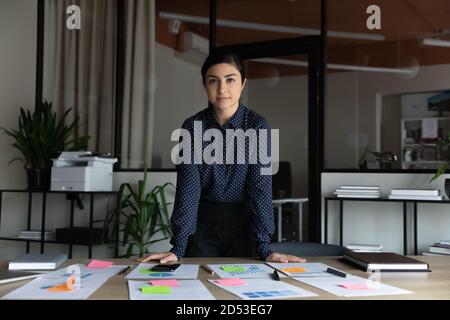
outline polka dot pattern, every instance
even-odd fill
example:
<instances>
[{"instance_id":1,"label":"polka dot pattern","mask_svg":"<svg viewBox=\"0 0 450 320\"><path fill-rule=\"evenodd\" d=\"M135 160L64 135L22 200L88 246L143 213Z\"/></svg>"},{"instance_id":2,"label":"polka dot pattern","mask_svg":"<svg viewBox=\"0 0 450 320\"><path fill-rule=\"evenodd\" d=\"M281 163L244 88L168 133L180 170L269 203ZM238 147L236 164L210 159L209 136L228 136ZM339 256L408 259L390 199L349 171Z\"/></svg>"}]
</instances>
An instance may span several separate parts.
<instances>
[{"instance_id":1,"label":"polka dot pattern","mask_svg":"<svg viewBox=\"0 0 450 320\"><path fill-rule=\"evenodd\" d=\"M171 250L179 259L184 255L189 237L195 233L196 229L198 208L200 200L229 203L238 202L245 202L252 217L252 226L257 245L257 252L263 260L272 253L270 249L270 241L275 229L272 205L272 175L261 175L260 169L269 165L249 163L250 153L256 151L250 147L247 138L245 150L238 150L236 138L234 148L234 164L228 164L226 160L226 129L255 129L258 135L258 129L270 129L268 122L260 115L241 104L240 104L235 114L221 127L216 120L213 110L209 108L204 109L184 122L182 128L187 129L194 138L194 121L201 121L203 132L208 129L215 128L221 131L223 139L223 163L203 164L194 164L193 140L191 143L191 164L181 164L177 166L177 187L171 224L174 235L170 243L174 246ZM202 150L212 142L210 141L203 141ZM270 139L268 145L268 154L270 154Z\"/></svg>"}]
</instances>

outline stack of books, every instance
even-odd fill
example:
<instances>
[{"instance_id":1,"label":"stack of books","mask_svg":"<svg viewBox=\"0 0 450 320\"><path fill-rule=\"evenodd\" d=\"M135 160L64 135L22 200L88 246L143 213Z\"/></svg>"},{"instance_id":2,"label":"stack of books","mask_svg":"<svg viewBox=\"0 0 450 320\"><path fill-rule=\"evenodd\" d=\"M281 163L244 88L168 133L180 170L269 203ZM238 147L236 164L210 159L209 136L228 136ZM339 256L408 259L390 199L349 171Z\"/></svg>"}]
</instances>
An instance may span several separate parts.
<instances>
[{"instance_id":1,"label":"stack of books","mask_svg":"<svg viewBox=\"0 0 450 320\"><path fill-rule=\"evenodd\" d=\"M345 247L355 252L382 252L383 250L383 245L381 244L350 244Z\"/></svg>"},{"instance_id":2,"label":"stack of books","mask_svg":"<svg viewBox=\"0 0 450 320\"><path fill-rule=\"evenodd\" d=\"M334 192L335 195L340 198L380 198L380 187L378 186L373 186L353 185L343 185Z\"/></svg>"},{"instance_id":3,"label":"stack of books","mask_svg":"<svg viewBox=\"0 0 450 320\"><path fill-rule=\"evenodd\" d=\"M41 240L41 236L42 232L39 230L23 230L19 233L18 238L23 239L37 240ZM56 231L45 231L44 234L44 240L54 241L56 238Z\"/></svg>"},{"instance_id":4,"label":"stack of books","mask_svg":"<svg viewBox=\"0 0 450 320\"><path fill-rule=\"evenodd\" d=\"M443 196L440 195L440 190L436 189L392 189L390 195L389 194L389 199L398 199L419 200L443 200Z\"/></svg>"},{"instance_id":5,"label":"stack of books","mask_svg":"<svg viewBox=\"0 0 450 320\"><path fill-rule=\"evenodd\" d=\"M429 252L423 252L423 255L434 256L449 256L450 254L450 240L442 240L442 241L432 244L434 245L429 246Z\"/></svg>"}]
</instances>

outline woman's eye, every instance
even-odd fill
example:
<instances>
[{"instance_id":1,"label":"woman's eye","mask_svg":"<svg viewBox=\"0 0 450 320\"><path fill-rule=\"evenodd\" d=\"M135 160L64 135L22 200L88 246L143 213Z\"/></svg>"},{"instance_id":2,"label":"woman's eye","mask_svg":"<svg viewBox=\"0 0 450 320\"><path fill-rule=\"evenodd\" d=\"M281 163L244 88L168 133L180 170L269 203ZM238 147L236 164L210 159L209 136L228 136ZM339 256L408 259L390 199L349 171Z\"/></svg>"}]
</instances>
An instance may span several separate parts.
<instances>
[{"instance_id":1,"label":"woman's eye","mask_svg":"<svg viewBox=\"0 0 450 320\"><path fill-rule=\"evenodd\" d=\"M208 82L208 84L213 84L217 81L214 79L210 79Z\"/></svg>"},{"instance_id":2,"label":"woman's eye","mask_svg":"<svg viewBox=\"0 0 450 320\"><path fill-rule=\"evenodd\" d=\"M235 79L230 78L226 80L228 81L226 82L231 83L235 81Z\"/></svg>"}]
</instances>

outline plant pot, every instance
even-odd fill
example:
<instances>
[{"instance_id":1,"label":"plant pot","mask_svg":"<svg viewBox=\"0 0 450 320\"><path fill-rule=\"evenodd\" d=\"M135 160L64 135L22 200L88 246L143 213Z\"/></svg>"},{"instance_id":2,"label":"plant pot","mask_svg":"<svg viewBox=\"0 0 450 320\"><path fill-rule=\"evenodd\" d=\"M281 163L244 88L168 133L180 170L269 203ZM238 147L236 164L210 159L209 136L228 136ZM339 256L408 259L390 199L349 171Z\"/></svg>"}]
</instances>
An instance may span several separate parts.
<instances>
[{"instance_id":1,"label":"plant pot","mask_svg":"<svg viewBox=\"0 0 450 320\"><path fill-rule=\"evenodd\" d=\"M450 198L450 179L445 179L444 188L445 186L445 192L447 197Z\"/></svg>"},{"instance_id":2,"label":"plant pot","mask_svg":"<svg viewBox=\"0 0 450 320\"><path fill-rule=\"evenodd\" d=\"M51 175L51 169L26 169L27 175L27 182L28 184L27 189L30 190L36 190L43 191L48 190L50 189Z\"/></svg>"}]
</instances>

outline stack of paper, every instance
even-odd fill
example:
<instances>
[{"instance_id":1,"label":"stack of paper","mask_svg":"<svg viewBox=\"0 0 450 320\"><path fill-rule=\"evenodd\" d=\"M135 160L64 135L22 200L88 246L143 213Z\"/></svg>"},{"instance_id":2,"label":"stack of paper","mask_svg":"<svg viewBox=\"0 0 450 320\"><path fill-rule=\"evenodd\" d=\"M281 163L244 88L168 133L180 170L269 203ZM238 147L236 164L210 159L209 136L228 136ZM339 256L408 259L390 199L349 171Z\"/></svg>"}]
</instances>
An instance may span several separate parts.
<instances>
[{"instance_id":1,"label":"stack of paper","mask_svg":"<svg viewBox=\"0 0 450 320\"><path fill-rule=\"evenodd\" d=\"M389 199L396 199L417 200L443 200L443 196L440 195L440 190L436 189L392 189L390 195L389 194Z\"/></svg>"},{"instance_id":2,"label":"stack of paper","mask_svg":"<svg viewBox=\"0 0 450 320\"><path fill-rule=\"evenodd\" d=\"M382 252L383 250L383 245L381 244L350 244L345 247L355 252Z\"/></svg>"},{"instance_id":3,"label":"stack of paper","mask_svg":"<svg viewBox=\"0 0 450 320\"><path fill-rule=\"evenodd\" d=\"M19 232L18 238L23 239L37 240L41 240L42 231L38 230L23 230ZM54 241L56 238L56 231L52 230L54 231L45 231L44 234L44 240L49 241Z\"/></svg>"},{"instance_id":4,"label":"stack of paper","mask_svg":"<svg viewBox=\"0 0 450 320\"><path fill-rule=\"evenodd\" d=\"M379 198L380 196L380 188L379 186L357 185L343 185L334 192L335 195L340 198Z\"/></svg>"},{"instance_id":5,"label":"stack of paper","mask_svg":"<svg viewBox=\"0 0 450 320\"><path fill-rule=\"evenodd\" d=\"M450 256L450 240L440 240L442 241L432 244L434 245L429 246L429 252L424 252L423 255L435 256Z\"/></svg>"}]
</instances>

